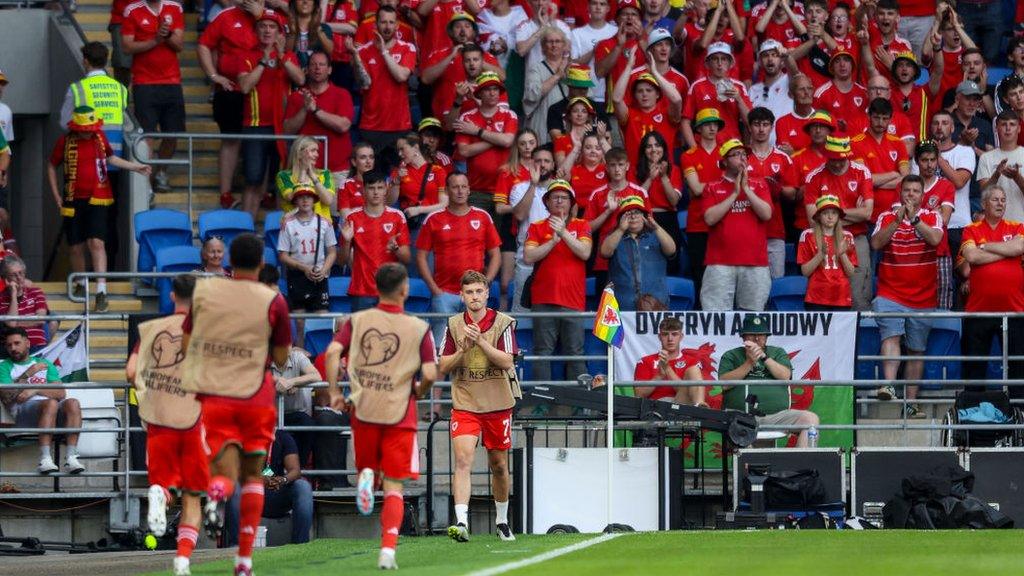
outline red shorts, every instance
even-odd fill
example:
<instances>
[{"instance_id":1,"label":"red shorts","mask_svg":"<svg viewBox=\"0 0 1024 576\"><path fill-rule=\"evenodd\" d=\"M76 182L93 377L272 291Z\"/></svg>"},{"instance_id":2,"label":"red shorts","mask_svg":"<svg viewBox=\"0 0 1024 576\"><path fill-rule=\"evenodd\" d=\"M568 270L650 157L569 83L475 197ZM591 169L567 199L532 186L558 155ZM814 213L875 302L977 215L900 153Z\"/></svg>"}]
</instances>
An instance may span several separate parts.
<instances>
[{"instance_id":1,"label":"red shorts","mask_svg":"<svg viewBox=\"0 0 1024 576\"><path fill-rule=\"evenodd\" d=\"M274 438L277 422L277 414L275 406L242 406L221 403L214 399L207 398L202 401L202 419L205 435L205 449L211 459L216 459L228 444L237 444L245 455L266 454Z\"/></svg>"},{"instance_id":2,"label":"red shorts","mask_svg":"<svg viewBox=\"0 0 1024 576\"><path fill-rule=\"evenodd\" d=\"M205 493L209 482L208 456L204 450L202 424L198 423L188 430L180 430L154 425L147 426L147 465L150 484L157 484L167 489L196 494Z\"/></svg>"},{"instance_id":3,"label":"red shorts","mask_svg":"<svg viewBox=\"0 0 1024 576\"><path fill-rule=\"evenodd\" d=\"M353 417L351 423L356 466L359 469L370 468L382 474L384 478L395 480L416 480L419 476L419 460L417 436L417 430L413 428L402 428L364 423Z\"/></svg>"},{"instance_id":4,"label":"red shorts","mask_svg":"<svg viewBox=\"0 0 1024 576\"><path fill-rule=\"evenodd\" d=\"M477 413L453 409L451 413L450 436L455 437L468 435L478 437L482 434L484 447L489 450L508 450L512 447L511 436L512 414L511 409L485 413Z\"/></svg>"}]
</instances>

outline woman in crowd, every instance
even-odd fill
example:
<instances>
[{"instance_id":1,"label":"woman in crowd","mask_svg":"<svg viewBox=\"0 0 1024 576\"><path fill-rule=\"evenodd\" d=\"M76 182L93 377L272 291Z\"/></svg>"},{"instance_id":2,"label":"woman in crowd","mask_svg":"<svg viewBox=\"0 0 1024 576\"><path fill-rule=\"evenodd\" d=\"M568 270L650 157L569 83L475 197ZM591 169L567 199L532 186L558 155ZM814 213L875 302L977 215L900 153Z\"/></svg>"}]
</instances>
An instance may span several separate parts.
<instances>
[{"instance_id":1,"label":"woman in crowd","mask_svg":"<svg viewBox=\"0 0 1024 576\"><path fill-rule=\"evenodd\" d=\"M844 230L841 220L845 214L837 196L826 195L818 198L811 228L803 232L798 245L797 262L801 267L801 272L808 280L805 301L805 310L849 310L853 304L850 279L858 262L852 233Z\"/></svg>"},{"instance_id":2,"label":"woman in crowd","mask_svg":"<svg viewBox=\"0 0 1024 576\"><path fill-rule=\"evenodd\" d=\"M516 184L530 181L530 171L533 166L532 156L539 143L537 133L528 127L517 132L507 163L499 170L495 187L495 209L500 219L498 231L502 241L501 251L502 255L502 263L500 276L501 294L499 307L503 310L507 309L509 297L509 285L514 277L515 265L515 256L518 246L516 224L509 201L510 192Z\"/></svg>"},{"instance_id":3,"label":"woman in crowd","mask_svg":"<svg viewBox=\"0 0 1024 576\"><path fill-rule=\"evenodd\" d=\"M362 93L356 87L351 61L352 55L345 47L345 37L354 37L358 23L357 10L352 0L337 0L328 3L325 20L332 32L333 48L330 52L332 69L330 79L332 83L349 91L355 103Z\"/></svg>"},{"instance_id":4,"label":"woman in crowd","mask_svg":"<svg viewBox=\"0 0 1024 576\"><path fill-rule=\"evenodd\" d=\"M522 105L526 115L526 125L538 135L539 144L547 143L550 139L547 130L547 118L548 110L551 106L567 97L567 89L562 83L569 65L569 47L565 35L560 29L552 27L543 31L542 44L542 58L535 61L527 67Z\"/></svg>"},{"instance_id":5,"label":"woman in crowd","mask_svg":"<svg viewBox=\"0 0 1024 576\"><path fill-rule=\"evenodd\" d=\"M410 232L414 233L428 214L447 207L447 196L445 192L445 183L446 173L443 167L432 161L428 161L420 135L410 133L397 140L396 147L402 162L391 174L391 190L388 197L388 204L393 204L396 198L399 206L406 216Z\"/></svg>"},{"instance_id":6,"label":"woman in crowd","mask_svg":"<svg viewBox=\"0 0 1024 576\"><path fill-rule=\"evenodd\" d=\"M565 112L564 124L565 132L554 140L554 151L555 161L562 175L569 175L573 165L579 161L583 139L586 134L594 132L599 136L602 149L606 151L611 148L611 139L605 123L600 121L596 122L596 111L589 99L584 97L575 97L570 100Z\"/></svg>"},{"instance_id":7,"label":"woman in crowd","mask_svg":"<svg viewBox=\"0 0 1024 576\"><path fill-rule=\"evenodd\" d=\"M321 21L321 11L315 0L292 0L290 4L286 50L295 52L301 67L305 69L311 56L314 51L321 51L331 55L334 49L333 31L331 27Z\"/></svg>"},{"instance_id":8,"label":"woman in crowd","mask_svg":"<svg viewBox=\"0 0 1024 576\"><path fill-rule=\"evenodd\" d=\"M364 202L362 194L363 182L363 176L374 169L376 165L373 146L366 142L359 142L353 147L349 170L345 174L345 178L338 186L337 209L342 222L352 210L363 206Z\"/></svg>"},{"instance_id":9,"label":"woman in crowd","mask_svg":"<svg viewBox=\"0 0 1024 576\"><path fill-rule=\"evenodd\" d=\"M647 191L654 218L660 228L667 232L676 246L682 246L682 233L678 222L677 207L682 195L682 173L670 160L669 149L662 135L656 131L650 131L642 139L636 162L636 181ZM678 260L673 258L668 267L668 275L678 275Z\"/></svg>"},{"instance_id":10,"label":"woman in crowd","mask_svg":"<svg viewBox=\"0 0 1024 576\"><path fill-rule=\"evenodd\" d=\"M578 148L580 152L574 146L574 152L570 157L579 155L579 161L572 164L570 171L570 181L577 195L577 216L582 216L586 211L590 197L596 189L607 184L607 176L604 158L607 141L598 133L589 133L583 137Z\"/></svg>"},{"instance_id":11,"label":"woman in crowd","mask_svg":"<svg viewBox=\"0 0 1024 576\"><path fill-rule=\"evenodd\" d=\"M204 240L201 250L201 267L196 271L228 277L233 276L230 267L224 267L223 262L225 251L225 246L223 241L219 237L211 236Z\"/></svg>"},{"instance_id":12,"label":"woman in crowd","mask_svg":"<svg viewBox=\"0 0 1024 576\"><path fill-rule=\"evenodd\" d=\"M316 213L330 220L332 209L335 203L335 191L333 179L330 171L318 168L319 156L319 146L313 138L304 136L295 140L289 154L287 168L278 172L276 179L277 189L281 196L281 207L285 213L293 211L292 194L296 186L302 184L312 185L316 190L319 198L314 207Z\"/></svg>"}]
</instances>

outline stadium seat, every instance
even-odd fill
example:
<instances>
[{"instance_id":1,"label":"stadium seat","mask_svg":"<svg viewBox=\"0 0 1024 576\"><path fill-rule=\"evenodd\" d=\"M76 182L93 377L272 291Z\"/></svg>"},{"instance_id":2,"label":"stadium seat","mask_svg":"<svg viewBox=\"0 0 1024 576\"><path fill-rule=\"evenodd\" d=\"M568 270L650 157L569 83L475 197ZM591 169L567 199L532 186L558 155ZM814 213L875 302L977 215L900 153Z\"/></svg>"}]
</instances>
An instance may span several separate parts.
<instances>
[{"instance_id":1,"label":"stadium seat","mask_svg":"<svg viewBox=\"0 0 1024 576\"><path fill-rule=\"evenodd\" d=\"M785 276L797 276L802 275L800 267L797 263L797 251L796 244L792 243L785 243Z\"/></svg>"},{"instance_id":2,"label":"stadium seat","mask_svg":"<svg viewBox=\"0 0 1024 576\"><path fill-rule=\"evenodd\" d=\"M802 276L786 276L773 280L769 297L769 309L780 311L804 311L804 299L807 287L807 279Z\"/></svg>"},{"instance_id":3,"label":"stadium seat","mask_svg":"<svg viewBox=\"0 0 1024 576\"><path fill-rule=\"evenodd\" d=\"M586 310L591 311L596 311L600 300L601 292L603 288L599 291L596 284L596 277L587 277L585 280Z\"/></svg>"},{"instance_id":4,"label":"stadium seat","mask_svg":"<svg viewBox=\"0 0 1024 576\"><path fill-rule=\"evenodd\" d=\"M497 310L499 306L500 298L500 283L497 279L491 282L489 289L489 295L487 305L490 308Z\"/></svg>"},{"instance_id":5,"label":"stadium seat","mask_svg":"<svg viewBox=\"0 0 1024 576\"><path fill-rule=\"evenodd\" d=\"M666 281L668 286L669 298L669 309L675 311L688 311L693 309L695 300L695 287L692 280L685 278L667 276Z\"/></svg>"},{"instance_id":6,"label":"stadium seat","mask_svg":"<svg viewBox=\"0 0 1024 576\"><path fill-rule=\"evenodd\" d=\"M1010 74L1012 70L1008 68L998 67L989 67L987 70L987 80L988 86L994 87L1004 78Z\"/></svg>"},{"instance_id":7,"label":"stadium seat","mask_svg":"<svg viewBox=\"0 0 1024 576\"><path fill-rule=\"evenodd\" d=\"M121 424L121 414L115 402L113 388L95 388L93 389L67 389L67 397L78 399L81 408L82 420L82 428L105 429L110 429L110 432L93 432L80 434L78 449L80 458L117 458L120 454L119 432L115 431Z\"/></svg>"},{"instance_id":8,"label":"stadium seat","mask_svg":"<svg viewBox=\"0 0 1024 576\"><path fill-rule=\"evenodd\" d=\"M187 214L179 211L166 209L154 209L136 213L133 217L135 236L138 246L137 270L141 272L149 272L155 269L155 255L160 249L172 246L191 246L193 237L192 226Z\"/></svg>"},{"instance_id":9,"label":"stadium seat","mask_svg":"<svg viewBox=\"0 0 1024 576\"><path fill-rule=\"evenodd\" d=\"M592 326L585 329L584 354L588 356L607 356L608 345L593 334ZM607 374L607 360L592 359L587 361L587 365L588 373L592 375L603 374ZM629 375L630 380L633 375Z\"/></svg>"},{"instance_id":10,"label":"stadium seat","mask_svg":"<svg viewBox=\"0 0 1024 576\"><path fill-rule=\"evenodd\" d=\"M204 241L211 237L217 237L222 240L227 248L235 237L244 232L256 232L252 216L247 212L236 210L211 210L200 214L198 220L199 238Z\"/></svg>"},{"instance_id":11,"label":"stadium seat","mask_svg":"<svg viewBox=\"0 0 1024 576\"><path fill-rule=\"evenodd\" d=\"M164 248L156 253L156 270L160 272L192 272L201 266L200 248L190 246L175 246ZM160 311L163 315L173 312L173 303L170 298L171 278L159 278L157 284L159 295Z\"/></svg>"},{"instance_id":12,"label":"stadium seat","mask_svg":"<svg viewBox=\"0 0 1024 576\"><path fill-rule=\"evenodd\" d=\"M340 312L347 313L351 312L351 302L348 295L348 291L350 284L350 277L329 277L328 282L329 306L329 312Z\"/></svg>"},{"instance_id":13,"label":"stadium seat","mask_svg":"<svg viewBox=\"0 0 1024 576\"><path fill-rule=\"evenodd\" d=\"M922 66L920 69L921 72L919 78L915 81L915 85L920 86L925 86L928 84L930 76L929 71L927 67Z\"/></svg>"},{"instance_id":14,"label":"stadium seat","mask_svg":"<svg viewBox=\"0 0 1024 576\"><path fill-rule=\"evenodd\" d=\"M432 296L426 283L421 279L409 279L409 295L405 307L407 312L414 313L426 313L431 311Z\"/></svg>"},{"instance_id":15,"label":"stadium seat","mask_svg":"<svg viewBox=\"0 0 1024 576\"><path fill-rule=\"evenodd\" d=\"M862 318L859 323L856 342L856 356L876 356L880 354L881 341L879 329L874 319L870 318ZM876 361L872 361L855 359L855 378L859 380L873 380L881 377L880 364Z\"/></svg>"},{"instance_id":16,"label":"stadium seat","mask_svg":"<svg viewBox=\"0 0 1024 576\"><path fill-rule=\"evenodd\" d=\"M277 247L278 238L281 226L281 222L283 215L283 211L272 211L266 213L264 219L264 239L266 246L271 248L276 251Z\"/></svg>"},{"instance_id":17,"label":"stadium seat","mask_svg":"<svg viewBox=\"0 0 1024 576\"><path fill-rule=\"evenodd\" d=\"M304 325L304 339L305 349L315 357L324 352L332 339L334 332L334 318L306 318Z\"/></svg>"},{"instance_id":18,"label":"stadium seat","mask_svg":"<svg viewBox=\"0 0 1024 576\"><path fill-rule=\"evenodd\" d=\"M516 343L523 356L533 354L533 347L532 327L524 327L522 324L529 319L524 319L524 322L520 322L517 326L515 332ZM532 374L531 365L532 361L522 361L519 366L520 378L525 381L530 380Z\"/></svg>"},{"instance_id":19,"label":"stadium seat","mask_svg":"<svg viewBox=\"0 0 1024 576\"><path fill-rule=\"evenodd\" d=\"M687 224L688 212L687 210L682 210L677 212L678 224L681 231L685 232L687 228Z\"/></svg>"},{"instance_id":20,"label":"stadium seat","mask_svg":"<svg viewBox=\"0 0 1024 576\"><path fill-rule=\"evenodd\" d=\"M935 318L932 323L924 356L949 356L960 355L961 320L957 318ZM950 379L959 379L961 375L961 363L957 361L925 361L923 378L928 381L936 381ZM940 384L930 384L921 387L925 389L938 390L944 387Z\"/></svg>"}]
</instances>

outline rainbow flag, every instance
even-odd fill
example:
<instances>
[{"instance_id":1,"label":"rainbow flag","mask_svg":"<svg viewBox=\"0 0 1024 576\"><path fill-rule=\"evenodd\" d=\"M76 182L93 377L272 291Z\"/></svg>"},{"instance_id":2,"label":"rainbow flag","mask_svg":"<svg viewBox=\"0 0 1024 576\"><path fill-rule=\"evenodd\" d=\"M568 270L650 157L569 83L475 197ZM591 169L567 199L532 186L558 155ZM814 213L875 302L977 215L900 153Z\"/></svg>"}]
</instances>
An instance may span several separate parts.
<instances>
[{"instance_id":1,"label":"rainbow flag","mask_svg":"<svg viewBox=\"0 0 1024 576\"><path fill-rule=\"evenodd\" d=\"M624 333L619 313L619 306L610 283L603 290L594 324L593 333L599 339L620 349L624 339Z\"/></svg>"}]
</instances>

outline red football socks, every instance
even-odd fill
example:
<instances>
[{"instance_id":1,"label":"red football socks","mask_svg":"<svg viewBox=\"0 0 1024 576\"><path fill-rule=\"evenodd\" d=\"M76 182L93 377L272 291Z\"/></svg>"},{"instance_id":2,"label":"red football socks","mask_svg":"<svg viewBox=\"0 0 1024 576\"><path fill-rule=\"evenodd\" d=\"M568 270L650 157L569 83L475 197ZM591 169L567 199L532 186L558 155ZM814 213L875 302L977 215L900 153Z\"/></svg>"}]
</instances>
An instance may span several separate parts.
<instances>
[{"instance_id":1,"label":"red football socks","mask_svg":"<svg viewBox=\"0 0 1024 576\"><path fill-rule=\"evenodd\" d=\"M178 526L177 541L177 556L189 558L196 544L198 536L198 532L197 528L192 526L182 524Z\"/></svg>"},{"instance_id":2,"label":"red football socks","mask_svg":"<svg viewBox=\"0 0 1024 576\"><path fill-rule=\"evenodd\" d=\"M264 486L262 480L246 482L243 486L241 493L240 512L238 557L251 557L257 529L261 519L264 500Z\"/></svg>"},{"instance_id":3,"label":"red football socks","mask_svg":"<svg viewBox=\"0 0 1024 576\"><path fill-rule=\"evenodd\" d=\"M388 548L395 549L397 545L399 531L403 518L404 513L403 504L403 496L401 492L393 491L387 491L384 495L384 500L381 513L381 519L382 539L381 544L382 548Z\"/></svg>"}]
</instances>

